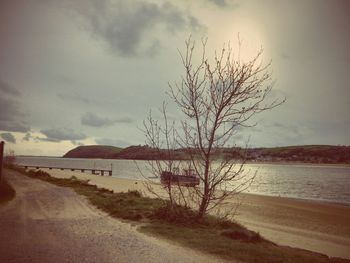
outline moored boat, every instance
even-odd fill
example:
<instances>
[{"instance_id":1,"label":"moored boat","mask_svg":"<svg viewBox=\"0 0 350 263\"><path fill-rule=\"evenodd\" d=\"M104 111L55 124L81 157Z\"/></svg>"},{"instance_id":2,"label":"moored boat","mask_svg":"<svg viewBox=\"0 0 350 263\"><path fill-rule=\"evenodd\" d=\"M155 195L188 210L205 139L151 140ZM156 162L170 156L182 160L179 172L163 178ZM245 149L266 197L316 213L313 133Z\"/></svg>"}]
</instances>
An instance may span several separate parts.
<instances>
[{"instance_id":1,"label":"moored boat","mask_svg":"<svg viewBox=\"0 0 350 263\"><path fill-rule=\"evenodd\" d=\"M162 171L160 178L162 184L167 185L172 184L190 187L192 187L196 186L200 184L199 176L195 172L193 169L184 169L182 173L180 173L178 169L177 169L173 171Z\"/></svg>"}]
</instances>

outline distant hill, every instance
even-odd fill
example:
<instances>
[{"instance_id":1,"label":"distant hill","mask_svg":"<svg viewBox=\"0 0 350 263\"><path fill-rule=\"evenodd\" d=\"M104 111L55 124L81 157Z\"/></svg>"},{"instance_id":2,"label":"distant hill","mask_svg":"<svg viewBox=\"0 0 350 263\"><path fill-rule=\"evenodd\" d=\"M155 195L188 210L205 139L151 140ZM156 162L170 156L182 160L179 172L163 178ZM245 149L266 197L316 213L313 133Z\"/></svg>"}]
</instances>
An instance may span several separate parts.
<instances>
[{"instance_id":1,"label":"distant hill","mask_svg":"<svg viewBox=\"0 0 350 263\"><path fill-rule=\"evenodd\" d=\"M93 158L116 159L129 159L140 160L163 159L168 159L166 150L159 150L146 146L132 146L125 148L120 148L112 146L91 145L89 146L79 146L71 150L64 155L63 154L63 158ZM182 151L174 151L172 154L172 159L184 159L186 158Z\"/></svg>"},{"instance_id":2,"label":"distant hill","mask_svg":"<svg viewBox=\"0 0 350 263\"><path fill-rule=\"evenodd\" d=\"M224 148L216 149L214 154L216 158L235 159L245 159L249 161L264 162L293 162L316 163L350 163L350 146L313 145L304 145L300 146L294 146L263 148L257 148L243 149L238 147L230 148ZM155 159L170 159L183 159L187 159L189 150L193 153L196 151L188 149L179 149L172 151L170 155L166 150L159 150L146 146L131 146L123 149L118 147L108 146L93 145L89 146L80 146L66 153L63 157L68 158L95 158L118 159L150 160Z\"/></svg>"},{"instance_id":3,"label":"distant hill","mask_svg":"<svg viewBox=\"0 0 350 263\"><path fill-rule=\"evenodd\" d=\"M246 159L254 161L273 161L293 162L316 163L350 163L350 146L317 145L303 145L299 146L287 146L283 147L261 148L254 148L246 150ZM224 156L227 158L234 158L239 151L229 151L225 151Z\"/></svg>"},{"instance_id":4,"label":"distant hill","mask_svg":"<svg viewBox=\"0 0 350 263\"><path fill-rule=\"evenodd\" d=\"M110 158L122 150L122 148L112 146L96 145L91 145L89 146L79 146L69 151L64 155L63 154L63 158Z\"/></svg>"}]
</instances>

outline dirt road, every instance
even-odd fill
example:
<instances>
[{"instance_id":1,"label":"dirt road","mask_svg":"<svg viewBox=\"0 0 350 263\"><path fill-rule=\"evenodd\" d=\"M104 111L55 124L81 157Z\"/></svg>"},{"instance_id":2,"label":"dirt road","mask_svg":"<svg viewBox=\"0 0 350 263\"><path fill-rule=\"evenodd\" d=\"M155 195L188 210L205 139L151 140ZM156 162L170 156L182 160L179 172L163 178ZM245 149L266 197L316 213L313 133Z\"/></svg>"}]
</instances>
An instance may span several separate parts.
<instances>
[{"instance_id":1,"label":"dirt road","mask_svg":"<svg viewBox=\"0 0 350 263\"><path fill-rule=\"evenodd\" d=\"M5 176L16 191L16 196L14 200L0 207L0 262L115 262L223 262L216 258L138 233L135 227L112 218L93 207L84 198L67 188L58 187L42 181L31 179L12 171L5 170Z\"/></svg>"}]
</instances>

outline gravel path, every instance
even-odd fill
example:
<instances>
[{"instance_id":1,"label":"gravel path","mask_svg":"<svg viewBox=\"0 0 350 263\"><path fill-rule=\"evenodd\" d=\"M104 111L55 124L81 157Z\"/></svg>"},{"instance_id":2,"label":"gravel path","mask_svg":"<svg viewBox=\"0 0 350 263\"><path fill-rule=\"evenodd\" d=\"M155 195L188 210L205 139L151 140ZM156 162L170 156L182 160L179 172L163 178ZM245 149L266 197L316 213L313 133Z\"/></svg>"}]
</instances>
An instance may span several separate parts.
<instances>
[{"instance_id":1,"label":"gravel path","mask_svg":"<svg viewBox=\"0 0 350 263\"><path fill-rule=\"evenodd\" d=\"M31 179L12 171L5 170L5 176L16 191L16 196L14 200L0 207L0 262L97 262L101 263L106 262L222 262L221 260L192 250L175 245L165 241L150 237L136 231L135 227L112 218L90 205L84 197L80 196L70 189L56 186L42 181Z\"/></svg>"}]
</instances>

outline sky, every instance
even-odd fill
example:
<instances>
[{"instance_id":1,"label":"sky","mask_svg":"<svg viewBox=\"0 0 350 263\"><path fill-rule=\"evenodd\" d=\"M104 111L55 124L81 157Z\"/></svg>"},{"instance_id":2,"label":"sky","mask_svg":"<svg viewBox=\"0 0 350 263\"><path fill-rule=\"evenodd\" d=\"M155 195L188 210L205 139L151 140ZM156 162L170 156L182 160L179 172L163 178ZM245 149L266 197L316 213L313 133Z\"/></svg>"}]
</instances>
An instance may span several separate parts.
<instances>
[{"instance_id":1,"label":"sky","mask_svg":"<svg viewBox=\"0 0 350 263\"><path fill-rule=\"evenodd\" d=\"M16 0L0 0L0 140L6 141L6 149L14 150L16 154L58 156L79 145L112 145L122 147L144 144L143 123L150 111L155 112L155 117L164 100L169 102L169 113L174 120L181 121L182 117L180 110L173 105L167 93L169 83L179 82L184 72L178 52L185 52L185 41L190 36L199 45L201 39L207 38L208 56L230 42L234 48L239 37L242 41L241 52L243 57L250 58L262 47L264 61L272 61L271 70L274 84L272 98L287 98L286 102L279 107L256 116L254 120L257 124L254 128L241 129L232 139L230 145L243 145L248 139L250 147L266 147L309 144L350 145L350 48L350 15L350 1L344 0L243 0L173 0Z\"/></svg>"}]
</instances>

